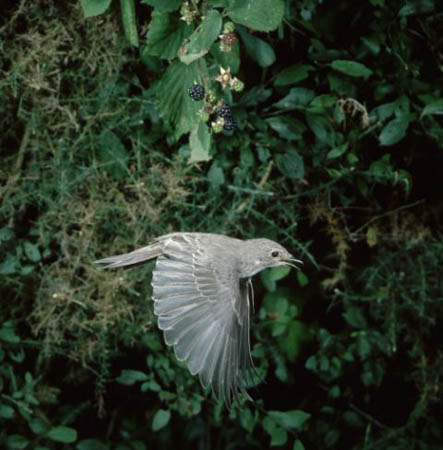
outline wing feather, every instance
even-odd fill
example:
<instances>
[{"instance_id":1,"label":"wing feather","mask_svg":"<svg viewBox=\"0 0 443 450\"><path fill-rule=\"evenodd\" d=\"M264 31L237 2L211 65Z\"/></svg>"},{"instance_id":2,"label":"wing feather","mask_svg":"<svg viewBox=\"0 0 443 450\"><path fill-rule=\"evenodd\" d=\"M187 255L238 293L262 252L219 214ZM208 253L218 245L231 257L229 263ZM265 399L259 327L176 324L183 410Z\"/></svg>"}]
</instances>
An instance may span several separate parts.
<instances>
[{"instance_id":1,"label":"wing feather","mask_svg":"<svg viewBox=\"0 0 443 450\"><path fill-rule=\"evenodd\" d=\"M204 242L190 235L174 235L164 241L163 254L158 257L152 280L154 305L154 311L158 318L159 328L163 330L165 342L173 346L177 359L186 362L192 375L198 374L204 388L210 386L217 398L222 399L230 406L232 398L236 399L240 392L246 393L243 373L251 368L252 362L250 355L249 332L249 300L245 286L240 287L240 281L236 273L236 268L215 259L214 255L224 251L224 247L212 248L210 242Z\"/></svg>"}]
</instances>

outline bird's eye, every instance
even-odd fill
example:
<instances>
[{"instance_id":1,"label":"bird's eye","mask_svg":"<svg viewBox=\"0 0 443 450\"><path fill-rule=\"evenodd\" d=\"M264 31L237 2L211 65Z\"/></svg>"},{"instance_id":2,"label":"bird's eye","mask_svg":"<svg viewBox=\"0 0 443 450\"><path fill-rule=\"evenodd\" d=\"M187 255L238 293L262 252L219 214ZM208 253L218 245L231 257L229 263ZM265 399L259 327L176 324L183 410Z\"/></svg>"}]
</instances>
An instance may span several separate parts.
<instances>
[{"instance_id":1,"label":"bird's eye","mask_svg":"<svg viewBox=\"0 0 443 450\"><path fill-rule=\"evenodd\" d=\"M279 256L279 252L277 251L272 251L271 256L275 258Z\"/></svg>"}]
</instances>

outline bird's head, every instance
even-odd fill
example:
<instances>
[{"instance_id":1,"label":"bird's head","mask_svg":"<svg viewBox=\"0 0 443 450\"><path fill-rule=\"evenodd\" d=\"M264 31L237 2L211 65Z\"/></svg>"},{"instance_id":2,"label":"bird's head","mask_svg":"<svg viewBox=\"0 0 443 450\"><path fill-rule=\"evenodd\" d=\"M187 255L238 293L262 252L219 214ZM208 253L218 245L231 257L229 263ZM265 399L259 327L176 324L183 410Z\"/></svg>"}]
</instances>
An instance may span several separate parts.
<instances>
[{"instance_id":1,"label":"bird's head","mask_svg":"<svg viewBox=\"0 0 443 450\"><path fill-rule=\"evenodd\" d=\"M283 246L269 239L253 239L245 241L245 248L242 254L240 272L242 278L250 277L264 269L271 267L288 265L297 268L296 263L302 263L302 262L289 253Z\"/></svg>"}]
</instances>

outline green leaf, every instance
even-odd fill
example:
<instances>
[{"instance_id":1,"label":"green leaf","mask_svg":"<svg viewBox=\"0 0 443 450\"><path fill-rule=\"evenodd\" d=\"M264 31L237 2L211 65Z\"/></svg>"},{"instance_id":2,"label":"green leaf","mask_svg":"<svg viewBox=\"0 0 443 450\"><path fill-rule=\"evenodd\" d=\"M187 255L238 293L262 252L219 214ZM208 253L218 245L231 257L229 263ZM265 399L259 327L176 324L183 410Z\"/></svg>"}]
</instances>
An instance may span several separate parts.
<instances>
[{"instance_id":1,"label":"green leaf","mask_svg":"<svg viewBox=\"0 0 443 450\"><path fill-rule=\"evenodd\" d=\"M316 114L324 114L334 106L336 105L338 99L335 95L324 94L316 97L309 103L307 110L308 112Z\"/></svg>"},{"instance_id":2,"label":"green leaf","mask_svg":"<svg viewBox=\"0 0 443 450\"><path fill-rule=\"evenodd\" d=\"M208 172L208 179L210 183L212 189L217 189L225 183L225 178L223 169L219 164L217 161L214 161L211 166Z\"/></svg>"},{"instance_id":3,"label":"green leaf","mask_svg":"<svg viewBox=\"0 0 443 450\"><path fill-rule=\"evenodd\" d=\"M183 2L183 0L166 0L168 1L162 0L141 0L142 5L143 4L147 4L154 7L158 10L164 12L170 12L179 9Z\"/></svg>"},{"instance_id":4,"label":"green leaf","mask_svg":"<svg viewBox=\"0 0 443 450\"><path fill-rule=\"evenodd\" d=\"M278 74L274 81L274 86L284 86L297 83L297 82L301 81L309 76L309 72L315 70L313 66L299 63L300 64L293 65L286 68Z\"/></svg>"},{"instance_id":5,"label":"green leaf","mask_svg":"<svg viewBox=\"0 0 443 450\"><path fill-rule=\"evenodd\" d=\"M306 286L309 282L309 280L307 276L300 270L298 270L297 273L297 279L300 286L302 287Z\"/></svg>"},{"instance_id":6,"label":"green leaf","mask_svg":"<svg viewBox=\"0 0 443 450\"><path fill-rule=\"evenodd\" d=\"M260 272L260 277L263 284L268 291L272 293L276 290L276 281L271 279L269 276L269 273L270 269L268 269Z\"/></svg>"},{"instance_id":7,"label":"green leaf","mask_svg":"<svg viewBox=\"0 0 443 450\"><path fill-rule=\"evenodd\" d=\"M156 352L162 349L163 347L158 335L153 333L149 333L151 334L146 334L144 337L143 342L149 349L155 352Z\"/></svg>"},{"instance_id":8,"label":"green leaf","mask_svg":"<svg viewBox=\"0 0 443 450\"><path fill-rule=\"evenodd\" d=\"M93 17L104 13L109 7L111 3L111 0L81 0L81 3L83 10L85 18Z\"/></svg>"},{"instance_id":9,"label":"green leaf","mask_svg":"<svg viewBox=\"0 0 443 450\"><path fill-rule=\"evenodd\" d=\"M273 446L279 446L284 445L287 441L287 431L279 427L276 427L273 431L271 435L271 440L270 445Z\"/></svg>"},{"instance_id":10,"label":"green leaf","mask_svg":"<svg viewBox=\"0 0 443 450\"><path fill-rule=\"evenodd\" d=\"M353 327L361 329L365 329L367 326L367 322L360 308L354 307L349 307L345 313L343 313L343 316L347 322L347 323Z\"/></svg>"},{"instance_id":11,"label":"green leaf","mask_svg":"<svg viewBox=\"0 0 443 450\"><path fill-rule=\"evenodd\" d=\"M75 442L77 439L77 431L72 428L64 426L58 426L51 429L46 435L46 437L56 442L65 443L67 444Z\"/></svg>"},{"instance_id":12,"label":"green leaf","mask_svg":"<svg viewBox=\"0 0 443 450\"><path fill-rule=\"evenodd\" d=\"M196 116L197 112L201 107L201 102L196 102L191 99L188 94L189 89L196 81L202 84L202 80L197 69L197 62L187 66L179 61L174 61L168 68L159 82L158 87L159 104L158 107L161 116L175 127L175 136L177 139L184 133L189 132L199 119ZM200 63L200 68L202 68L203 76L207 73L206 66Z\"/></svg>"},{"instance_id":13,"label":"green leaf","mask_svg":"<svg viewBox=\"0 0 443 450\"><path fill-rule=\"evenodd\" d=\"M275 155L274 160L277 167L283 175L289 178L295 179L299 179L304 177L304 163L302 158L294 147L289 147L285 153Z\"/></svg>"},{"instance_id":14,"label":"green leaf","mask_svg":"<svg viewBox=\"0 0 443 450\"><path fill-rule=\"evenodd\" d=\"M335 70L344 74L348 75L352 77L360 77L367 78L374 72L362 64L354 61L348 60L335 60L331 62L331 67Z\"/></svg>"},{"instance_id":15,"label":"green leaf","mask_svg":"<svg viewBox=\"0 0 443 450\"><path fill-rule=\"evenodd\" d=\"M241 426L250 433L252 433L254 428L257 421L257 420L252 413L250 409L246 408L243 408L239 418Z\"/></svg>"},{"instance_id":16,"label":"green leaf","mask_svg":"<svg viewBox=\"0 0 443 450\"><path fill-rule=\"evenodd\" d=\"M31 261L35 263L40 261L41 259L41 254L37 246L28 241L25 241L23 245L25 256Z\"/></svg>"},{"instance_id":17,"label":"green leaf","mask_svg":"<svg viewBox=\"0 0 443 450\"><path fill-rule=\"evenodd\" d=\"M155 381L153 379L142 384L141 389L142 392L149 390L156 392L160 392L161 390L161 386Z\"/></svg>"},{"instance_id":18,"label":"green leaf","mask_svg":"<svg viewBox=\"0 0 443 450\"><path fill-rule=\"evenodd\" d=\"M405 137L409 124L409 119L404 116L400 116L400 117L393 119L386 124L380 133L379 137L378 137L380 145L385 146L389 146L395 144Z\"/></svg>"},{"instance_id":19,"label":"green leaf","mask_svg":"<svg viewBox=\"0 0 443 450\"><path fill-rule=\"evenodd\" d=\"M27 275L33 271L34 271L35 267L34 265L25 265L21 267L20 271L20 275Z\"/></svg>"},{"instance_id":20,"label":"green leaf","mask_svg":"<svg viewBox=\"0 0 443 450\"><path fill-rule=\"evenodd\" d=\"M14 237L15 236L14 231L9 228L8 228L5 227L0 229L0 243L6 242L12 240Z\"/></svg>"},{"instance_id":21,"label":"green leaf","mask_svg":"<svg viewBox=\"0 0 443 450\"><path fill-rule=\"evenodd\" d=\"M335 131L330 121L326 115L322 115L316 114L306 113L305 117L308 125L316 137L316 138L321 144L325 144L331 147L334 147L336 143L336 136Z\"/></svg>"},{"instance_id":22,"label":"green leaf","mask_svg":"<svg viewBox=\"0 0 443 450\"><path fill-rule=\"evenodd\" d=\"M306 129L305 125L302 122L295 118L284 115L285 116L281 116L271 117L265 120L270 126L273 130L277 132L279 136L290 141L293 140L301 140L303 133Z\"/></svg>"},{"instance_id":23,"label":"green leaf","mask_svg":"<svg viewBox=\"0 0 443 450\"><path fill-rule=\"evenodd\" d=\"M371 115L375 115L378 120L383 121L393 115L396 106L396 102L390 102L388 103L382 104L378 106L371 111Z\"/></svg>"},{"instance_id":24,"label":"green leaf","mask_svg":"<svg viewBox=\"0 0 443 450\"><path fill-rule=\"evenodd\" d=\"M273 267L268 270L268 275L270 279L276 281L280 280L284 278L288 275L291 270L292 269L288 266L276 266L278 267Z\"/></svg>"},{"instance_id":25,"label":"green leaf","mask_svg":"<svg viewBox=\"0 0 443 450\"><path fill-rule=\"evenodd\" d=\"M421 1L417 1L411 0L413 1L406 1L404 5L400 9L397 14L400 17L408 16L414 14L421 14L428 13L434 11L436 4L432 1L427 0Z\"/></svg>"},{"instance_id":26,"label":"green leaf","mask_svg":"<svg viewBox=\"0 0 443 450\"><path fill-rule=\"evenodd\" d=\"M272 89L265 89L264 86L254 86L243 95L238 103L246 107L255 106L260 103L265 102L269 98L272 93Z\"/></svg>"},{"instance_id":27,"label":"green leaf","mask_svg":"<svg viewBox=\"0 0 443 450\"><path fill-rule=\"evenodd\" d=\"M385 154L382 158L372 163L369 168L369 173L374 176L382 178L390 178L393 174L393 168L390 162L390 154Z\"/></svg>"},{"instance_id":28,"label":"green leaf","mask_svg":"<svg viewBox=\"0 0 443 450\"><path fill-rule=\"evenodd\" d=\"M340 437L340 433L336 429L330 428L326 433L324 437L324 441L326 448L332 448L336 447L336 444Z\"/></svg>"},{"instance_id":29,"label":"green leaf","mask_svg":"<svg viewBox=\"0 0 443 450\"><path fill-rule=\"evenodd\" d=\"M305 448L301 441L298 439L295 441L294 442L293 449L291 450L305 450Z\"/></svg>"},{"instance_id":30,"label":"green leaf","mask_svg":"<svg viewBox=\"0 0 443 450\"><path fill-rule=\"evenodd\" d=\"M282 99L273 105L279 109L290 109L301 108L307 105L314 97L315 93L311 90L306 88L301 87L297 87L291 89L289 93Z\"/></svg>"},{"instance_id":31,"label":"green leaf","mask_svg":"<svg viewBox=\"0 0 443 450\"><path fill-rule=\"evenodd\" d=\"M293 410L284 412L280 411L268 411L269 416L273 419L284 428L294 430L301 431L306 421L310 418L310 414L304 411L300 410Z\"/></svg>"},{"instance_id":32,"label":"green leaf","mask_svg":"<svg viewBox=\"0 0 443 450\"><path fill-rule=\"evenodd\" d=\"M268 416L263 419L263 427L268 434L271 438L270 446L279 446L285 444L287 440L287 435L286 430L277 425L277 423L270 417Z\"/></svg>"},{"instance_id":33,"label":"green leaf","mask_svg":"<svg viewBox=\"0 0 443 450\"><path fill-rule=\"evenodd\" d=\"M145 381L148 379L148 375L145 373L141 371L127 369L123 369L121 372L120 376L117 378L117 382L124 385L132 385L136 383L136 382Z\"/></svg>"},{"instance_id":34,"label":"green leaf","mask_svg":"<svg viewBox=\"0 0 443 450\"><path fill-rule=\"evenodd\" d=\"M172 59L176 57L184 39L188 37L192 32L192 28L175 16L155 10L152 14L151 17L146 38L146 46L145 46L147 53L153 56L157 56L163 59Z\"/></svg>"},{"instance_id":35,"label":"green leaf","mask_svg":"<svg viewBox=\"0 0 443 450\"><path fill-rule=\"evenodd\" d=\"M254 60L263 68L267 67L271 65L275 62L276 58L275 53L273 49L268 43L257 37L250 34L246 31L239 28L238 32L241 37L247 53Z\"/></svg>"},{"instance_id":36,"label":"green leaf","mask_svg":"<svg viewBox=\"0 0 443 450\"><path fill-rule=\"evenodd\" d=\"M218 65L224 68L229 68L232 74L237 74L239 70L240 66L240 48L238 40L231 48L231 51L227 52L221 51L219 45L213 45L211 49L211 53L217 61Z\"/></svg>"},{"instance_id":37,"label":"green leaf","mask_svg":"<svg viewBox=\"0 0 443 450\"><path fill-rule=\"evenodd\" d=\"M187 44L179 52L179 58L183 63L188 65L207 54L211 46L218 37L221 31L222 23L222 19L219 12L216 10L210 10L200 25L191 35Z\"/></svg>"},{"instance_id":38,"label":"green leaf","mask_svg":"<svg viewBox=\"0 0 443 450\"><path fill-rule=\"evenodd\" d=\"M109 450L110 446L104 443L97 439L85 439L77 443L76 448L78 450Z\"/></svg>"},{"instance_id":39,"label":"green leaf","mask_svg":"<svg viewBox=\"0 0 443 450\"><path fill-rule=\"evenodd\" d=\"M349 78L339 73L331 72L327 75L330 91L337 93L341 97L354 97L357 95L357 91L356 87L354 83L350 82Z\"/></svg>"},{"instance_id":40,"label":"green leaf","mask_svg":"<svg viewBox=\"0 0 443 450\"><path fill-rule=\"evenodd\" d=\"M364 426L364 422L360 416L355 412L350 410L343 412L343 418L347 424L353 426L357 427L361 427Z\"/></svg>"},{"instance_id":41,"label":"green leaf","mask_svg":"<svg viewBox=\"0 0 443 450\"><path fill-rule=\"evenodd\" d=\"M34 434L40 435L47 432L50 427L50 426L46 420L45 422L42 418L38 417L33 417L28 423L30 427Z\"/></svg>"},{"instance_id":42,"label":"green leaf","mask_svg":"<svg viewBox=\"0 0 443 450\"><path fill-rule=\"evenodd\" d=\"M441 98L427 104L423 109L422 114L421 112L420 118L421 118L427 115L443 115L443 99Z\"/></svg>"},{"instance_id":43,"label":"green leaf","mask_svg":"<svg viewBox=\"0 0 443 450\"><path fill-rule=\"evenodd\" d=\"M345 153L348 147L348 142L345 142L345 143L338 146L329 151L327 155L327 159L334 159L339 157Z\"/></svg>"},{"instance_id":44,"label":"green leaf","mask_svg":"<svg viewBox=\"0 0 443 450\"><path fill-rule=\"evenodd\" d=\"M0 419L9 419L14 417L15 412L13 408L7 405L1 404L0 405Z\"/></svg>"},{"instance_id":45,"label":"green leaf","mask_svg":"<svg viewBox=\"0 0 443 450\"><path fill-rule=\"evenodd\" d=\"M346 157L347 160L350 165L354 165L359 162L359 159L355 153L348 153Z\"/></svg>"},{"instance_id":46,"label":"green leaf","mask_svg":"<svg viewBox=\"0 0 443 450\"><path fill-rule=\"evenodd\" d=\"M154 432L158 431L163 428L168 424L170 420L171 414L170 410L167 410L159 409L155 414L153 418L152 425L152 429Z\"/></svg>"},{"instance_id":47,"label":"green leaf","mask_svg":"<svg viewBox=\"0 0 443 450\"><path fill-rule=\"evenodd\" d=\"M209 153L211 146L211 135L208 128L207 124L199 120L193 129L190 134L189 143L191 153L188 162L189 164L199 162L209 161L211 157Z\"/></svg>"},{"instance_id":48,"label":"green leaf","mask_svg":"<svg viewBox=\"0 0 443 450\"><path fill-rule=\"evenodd\" d=\"M23 436L16 434L14 434L7 437L6 446L7 450L20 450L24 449L28 446L29 442L29 440Z\"/></svg>"},{"instance_id":49,"label":"green leaf","mask_svg":"<svg viewBox=\"0 0 443 450\"><path fill-rule=\"evenodd\" d=\"M274 30L279 26L283 19L285 4L283 0L234 0L229 8L227 12L228 16L235 22L254 30L267 32Z\"/></svg>"},{"instance_id":50,"label":"green leaf","mask_svg":"<svg viewBox=\"0 0 443 450\"><path fill-rule=\"evenodd\" d=\"M308 327L302 322L298 320L292 320L286 325L287 333L283 337L279 344L282 350L286 354L288 361L294 362L300 353L302 349L304 344L309 341L310 337Z\"/></svg>"},{"instance_id":51,"label":"green leaf","mask_svg":"<svg viewBox=\"0 0 443 450\"><path fill-rule=\"evenodd\" d=\"M12 327L7 325L8 324L3 324L2 328L0 328L0 340L4 340L3 341L8 343L15 344L20 342L20 339L18 335L17 335Z\"/></svg>"},{"instance_id":52,"label":"green leaf","mask_svg":"<svg viewBox=\"0 0 443 450\"><path fill-rule=\"evenodd\" d=\"M137 27L136 18L135 5L134 0L120 0L121 18L125 36L130 45L138 47L139 43Z\"/></svg>"},{"instance_id":53,"label":"green leaf","mask_svg":"<svg viewBox=\"0 0 443 450\"><path fill-rule=\"evenodd\" d=\"M317 369L318 364L317 358L313 355L312 355L306 360L305 367L309 370L316 371Z\"/></svg>"},{"instance_id":54,"label":"green leaf","mask_svg":"<svg viewBox=\"0 0 443 450\"><path fill-rule=\"evenodd\" d=\"M125 147L118 136L109 130L102 133L99 138L100 146L98 156L105 171L115 179L120 180L128 174L129 170L127 166L127 162L129 158L129 155Z\"/></svg>"},{"instance_id":55,"label":"green leaf","mask_svg":"<svg viewBox=\"0 0 443 450\"><path fill-rule=\"evenodd\" d=\"M20 266L19 260L18 260L16 256L11 254L7 254L5 258L0 264L0 274L7 275L13 274L17 272Z\"/></svg>"},{"instance_id":56,"label":"green leaf","mask_svg":"<svg viewBox=\"0 0 443 450\"><path fill-rule=\"evenodd\" d=\"M281 288L273 292L269 292L265 295L264 300L264 305L267 312L274 313L280 318L286 315L289 307L288 297L288 293L286 289L281 289Z\"/></svg>"}]
</instances>

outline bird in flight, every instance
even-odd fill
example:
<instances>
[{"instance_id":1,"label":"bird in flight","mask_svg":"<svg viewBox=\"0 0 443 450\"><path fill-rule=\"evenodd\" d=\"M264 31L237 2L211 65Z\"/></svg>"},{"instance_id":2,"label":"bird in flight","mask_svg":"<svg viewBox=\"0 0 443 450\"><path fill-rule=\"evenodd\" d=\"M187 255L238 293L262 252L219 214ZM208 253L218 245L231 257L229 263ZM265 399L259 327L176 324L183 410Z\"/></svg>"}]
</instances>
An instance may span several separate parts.
<instances>
[{"instance_id":1,"label":"bird in flight","mask_svg":"<svg viewBox=\"0 0 443 450\"><path fill-rule=\"evenodd\" d=\"M249 338L250 311L253 300L251 277L266 268L286 265L298 268L295 263L301 263L279 244L269 239L242 240L218 234L183 232L176 232L156 238L149 245L125 254L108 257L95 262L110 268L128 266L157 258L152 277L154 312L158 319L158 326L163 332L166 344L173 347L178 360L185 361L191 374L198 375L204 388L211 386L216 397L224 400L228 407L243 393L250 400L246 390L247 381L253 367Z\"/></svg>"}]
</instances>

